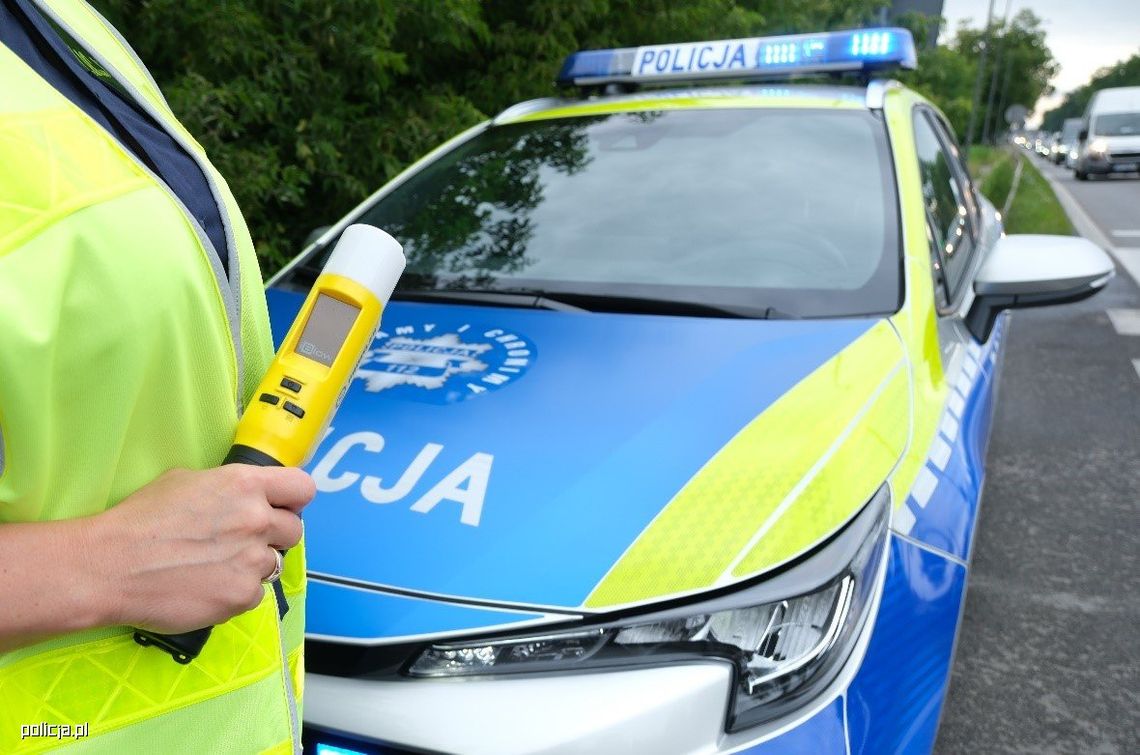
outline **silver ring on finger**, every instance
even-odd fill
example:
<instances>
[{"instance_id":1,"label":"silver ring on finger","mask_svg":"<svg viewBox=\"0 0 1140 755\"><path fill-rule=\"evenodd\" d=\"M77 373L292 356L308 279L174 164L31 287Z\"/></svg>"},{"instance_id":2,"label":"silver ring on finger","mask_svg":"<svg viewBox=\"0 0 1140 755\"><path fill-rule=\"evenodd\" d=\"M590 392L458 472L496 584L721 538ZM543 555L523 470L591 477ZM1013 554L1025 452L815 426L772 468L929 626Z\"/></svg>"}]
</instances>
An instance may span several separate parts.
<instances>
[{"instance_id":1,"label":"silver ring on finger","mask_svg":"<svg viewBox=\"0 0 1140 755\"><path fill-rule=\"evenodd\" d=\"M280 551L271 548L272 551L275 557L275 565L273 570L269 575L262 579L262 583L266 584L270 584L278 580L282 573L283 569L283 557Z\"/></svg>"}]
</instances>

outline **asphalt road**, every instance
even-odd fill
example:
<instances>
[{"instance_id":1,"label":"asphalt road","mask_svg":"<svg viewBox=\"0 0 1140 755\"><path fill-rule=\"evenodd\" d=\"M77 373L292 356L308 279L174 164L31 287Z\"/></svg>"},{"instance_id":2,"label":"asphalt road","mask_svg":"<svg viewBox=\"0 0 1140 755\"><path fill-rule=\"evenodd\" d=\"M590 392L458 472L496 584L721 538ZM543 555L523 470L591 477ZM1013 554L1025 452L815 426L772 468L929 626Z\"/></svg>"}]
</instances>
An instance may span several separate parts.
<instances>
[{"instance_id":1,"label":"asphalt road","mask_svg":"<svg viewBox=\"0 0 1140 755\"><path fill-rule=\"evenodd\" d=\"M1078 204L1085 214L1067 207L1080 232L1116 254L1118 274L1103 293L1075 305L1015 312L1010 328L995 423L988 454L987 479L952 679L936 750L940 753L1134 753L1140 751L1140 289L1134 276L1140 279L1140 177L1133 175L1077 183L1072 174L1033 157L1034 165L1059 184L1062 202Z\"/></svg>"}]
</instances>

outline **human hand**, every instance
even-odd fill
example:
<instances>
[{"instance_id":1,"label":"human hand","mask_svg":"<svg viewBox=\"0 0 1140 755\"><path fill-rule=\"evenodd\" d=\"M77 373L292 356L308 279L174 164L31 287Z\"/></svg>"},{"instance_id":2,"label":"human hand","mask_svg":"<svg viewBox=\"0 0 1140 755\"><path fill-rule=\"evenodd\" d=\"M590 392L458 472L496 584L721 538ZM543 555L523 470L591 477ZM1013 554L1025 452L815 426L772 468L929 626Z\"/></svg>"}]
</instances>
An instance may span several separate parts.
<instances>
[{"instance_id":1,"label":"human hand","mask_svg":"<svg viewBox=\"0 0 1140 755\"><path fill-rule=\"evenodd\" d=\"M255 607L265 594L262 580L276 568L276 550L285 550L299 543L303 530L299 513L315 494L315 484L301 469L233 464L203 471L171 470L91 521L90 549L102 556L91 561L107 592L110 623L128 625L168 635L214 625Z\"/></svg>"}]
</instances>

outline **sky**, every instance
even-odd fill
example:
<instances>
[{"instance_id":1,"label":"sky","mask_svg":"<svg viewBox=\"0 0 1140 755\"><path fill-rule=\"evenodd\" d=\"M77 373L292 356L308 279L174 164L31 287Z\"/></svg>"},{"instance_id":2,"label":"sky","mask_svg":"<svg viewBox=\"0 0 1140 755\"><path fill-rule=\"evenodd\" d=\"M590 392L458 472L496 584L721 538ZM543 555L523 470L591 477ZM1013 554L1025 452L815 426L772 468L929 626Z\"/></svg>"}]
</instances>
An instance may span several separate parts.
<instances>
[{"instance_id":1,"label":"sky","mask_svg":"<svg viewBox=\"0 0 1140 755\"><path fill-rule=\"evenodd\" d=\"M1087 82L1096 69L1127 58L1140 51L1140 0L993 0L995 18L1000 16L1011 3L1010 17L1026 7L1042 19L1047 35L1046 42L1062 69L1052 82L1057 91L1055 95L1042 97L1036 104L1022 103L1034 109L1034 116L1028 123L1035 126L1044 112L1058 105L1066 92ZM948 21L941 35L952 34L961 19L972 19L971 26L980 28L984 23L990 0L944 0L943 15Z\"/></svg>"}]
</instances>

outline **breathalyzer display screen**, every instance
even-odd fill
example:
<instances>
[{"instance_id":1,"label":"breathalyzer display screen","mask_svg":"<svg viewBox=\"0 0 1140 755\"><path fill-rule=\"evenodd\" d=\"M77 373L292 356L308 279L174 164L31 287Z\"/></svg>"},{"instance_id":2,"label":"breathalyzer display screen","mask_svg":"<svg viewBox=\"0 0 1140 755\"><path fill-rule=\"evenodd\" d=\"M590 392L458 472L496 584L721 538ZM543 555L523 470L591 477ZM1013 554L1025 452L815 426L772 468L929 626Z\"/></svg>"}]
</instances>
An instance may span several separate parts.
<instances>
[{"instance_id":1,"label":"breathalyzer display screen","mask_svg":"<svg viewBox=\"0 0 1140 755\"><path fill-rule=\"evenodd\" d=\"M357 307L340 301L324 294L319 294L295 350L299 354L330 367L361 310Z\"/></svg>"}]
</instances>

